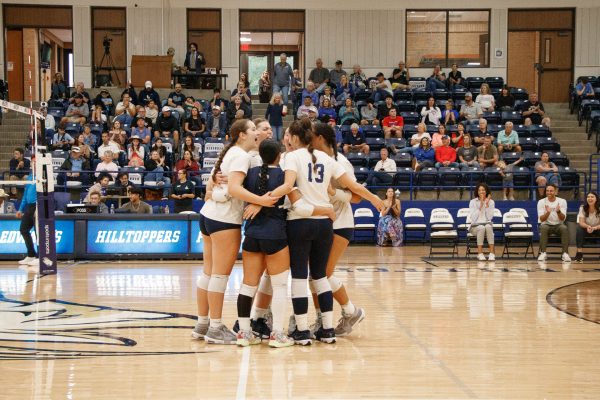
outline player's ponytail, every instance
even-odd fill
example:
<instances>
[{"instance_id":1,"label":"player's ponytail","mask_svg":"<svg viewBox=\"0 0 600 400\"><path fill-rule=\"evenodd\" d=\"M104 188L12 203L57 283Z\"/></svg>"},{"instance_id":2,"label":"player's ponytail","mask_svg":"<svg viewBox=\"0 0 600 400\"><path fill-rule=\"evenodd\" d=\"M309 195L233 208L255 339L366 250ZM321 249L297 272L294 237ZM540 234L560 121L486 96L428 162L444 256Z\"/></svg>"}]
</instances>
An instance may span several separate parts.
<instances>
[{"instance_id":1,"label":"player's ponytail","mask_svg":"<svg viewBox=\"0 0 600 400\"><path fill-rule=\"evenodd\" d=\"M214 169L212 177L213 182L216 183L216 176L218 172L220 172L221 165L224 157L231 148L238 142L239 136L241 132L245 132L248 128L248 124L250 121L246 119L242 119L233 123L231 127L230 132L231 142L222 150L216 163Z\"/></svg>"},{"instance_id":2,"label":"player's ponytail","mask_svg":"<svg viewBox=\"0 0 600 400\"><path fill-rule=\"evenodd\" d=\"M313 126L311 122L308 118L304 117L295 121L290 125L289 130L290 134L299 138L300 143L304 144L311 155L314 170L316 173L316 164L317 160L314 154L314 149L312 146Z\"/></svg>"},{"instance_id":3,"label":"player's ponytail","mask_svg":"<svg viewBox=\"0 0 600 400\"><path fill-rule=\"evenodd\" d=\"M261 196L268 192L268 175L269 165L272 165L277 159L281 151L281 148L279 143L272 140L264 140L259 147L259 154L262 159L263 163L261 166L259 178L258 183L258 192L257 194Z\"/></svg>"},{"instance_id":4,"label":"player's ponytail","mask_svg":"<svg viewBox=\"0 0 600 400\"><path fill-rule=\"evenodd\" d=\"M328 146L332 149L334 157L337 161L337 145L335 136L335 132L331 126L327 124L321 123L317 123L319 124L315 124L313 132L315 136L322 136Z\"/></svg>"}]
</instances>

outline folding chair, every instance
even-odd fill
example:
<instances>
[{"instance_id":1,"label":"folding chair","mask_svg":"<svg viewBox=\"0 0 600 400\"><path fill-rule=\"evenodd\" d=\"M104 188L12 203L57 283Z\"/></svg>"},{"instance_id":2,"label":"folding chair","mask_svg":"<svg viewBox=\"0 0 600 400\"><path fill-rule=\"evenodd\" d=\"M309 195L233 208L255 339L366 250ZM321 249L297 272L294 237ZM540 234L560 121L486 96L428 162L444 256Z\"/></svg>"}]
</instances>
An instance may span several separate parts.
<instances>
[{"instance_id":1,"label":"folding chair","mask_svg":"<svg viewBox=\"0 0 600 400\"><path fill-rule=\"evenodd\" d=\"M410 232L414 232L422 234L421 235L420 241L425 244L427 227L425 223L425 217L422 210L418 208L407 208L404 213L404 235L405 243L408 239L407 235L409 231Z\"/></svg>"},{"instance_id":2,"label":"folding chair","mask_svg":"<svg viewBox=\"0 0 600 400\"><path fill-rule=\"evenodd\" d=\"M353 242L357 242L357 232L363 232L370 233L370 235L361 236L361 238L369 239L367 241L371 242L375 241L376 228L376 224L374 222L375 218L373 212L370 208L357 208L354 213L355 224L354 225Z\"/></svg>"},{"instance_id":3,"label":"folding chair","mask_svg":"<svg viewBox=\"0 0 600 400\"><path fill-rule=\"evenodd\" d=\"M526 259L530 249L532 257L535 257L533 246L533 233L531 229L523 229L523 227L531 226L521 212L512 210L505 213L502 219L505 228L504 231L504 245L502 257L510 258L510 255L519 255L523 253L511 251L511 249L517 248L526 249L523 255Z\"/></svg>"},{"instance_id":4,"label":"folding chair","mask_svg":"<svg viewBox=\"0 0 600 400\"><path fill-rule=\"evenodd\" d=\"M439 254L446 255L450 254L453 258L458 255L458 235L454 225L454 220L448 210L432 212L430 219L430 225L431 229L430 238L430 246L429 257ZM434 251L433 248L442 249L447 249L444 251Z\"/></svg>"}]
</instances>

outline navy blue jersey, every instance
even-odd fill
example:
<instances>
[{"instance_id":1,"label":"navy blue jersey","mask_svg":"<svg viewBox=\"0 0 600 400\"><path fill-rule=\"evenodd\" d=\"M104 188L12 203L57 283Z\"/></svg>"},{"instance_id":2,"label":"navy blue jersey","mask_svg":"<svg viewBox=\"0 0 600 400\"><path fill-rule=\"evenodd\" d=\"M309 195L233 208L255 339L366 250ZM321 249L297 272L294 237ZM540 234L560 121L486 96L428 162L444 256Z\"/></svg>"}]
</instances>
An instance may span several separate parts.
<instances>
[{"instance_id":1,"label":"navy blue jersey","mask_svg":"<svg viewBox=\"0 0 600 400\"><path fill-rule=\"evenodd\" d=\"M252 220L247 221L245 225L245 235L257 239L287 239L286 232L286 224L287 210L282 208L284 199L283 197L272 207L263 207L257 216ZM267 191L271 191L283 184L285 177L284 172L278 167L269 167L267 189ZM249 170L244 183L244 187L251 192L258 195L258 188L259 184L261 167L254 167Z\"/></svg>"}]
</instances>

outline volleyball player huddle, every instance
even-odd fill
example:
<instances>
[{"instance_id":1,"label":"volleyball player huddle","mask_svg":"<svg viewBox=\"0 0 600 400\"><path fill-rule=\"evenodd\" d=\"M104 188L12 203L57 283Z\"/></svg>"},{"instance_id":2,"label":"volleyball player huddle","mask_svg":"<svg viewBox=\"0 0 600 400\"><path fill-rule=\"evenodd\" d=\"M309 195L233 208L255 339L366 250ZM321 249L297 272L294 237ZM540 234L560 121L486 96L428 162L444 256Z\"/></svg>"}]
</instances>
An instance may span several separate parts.
<instances>
[{"instance_id":1,"label":"volleyball player huddle","mask_svg":"<svg viewBox=\"0 0 600 400\"><path fill-rule=\"evenodd\" d=\"M326 124L313 124L307 119L296 120L284 134L285 153L281 153L280 143L270 140L272 133L269 122L262 120L238 120L232 126L230 132L231 143L223 150L215 166L212 179L207 186L206 202L201 211L200 227L204 242L204 273L197 281L198 321L192 335L209 343L248 345L259 344L262 338L268 338L270 347L286 347L295 344L308 345L315 339L327 343L334 343L337 336L347 335L365 316L364 310L354 306L349 299L342 283L333 274L337 262L350 241L354 224L351 202L366 198L379 210L383 210L383 201L356 182L352 166L344 156L337 154L334 130ZM244 277L237 301L238 319L233 333L221 321L224 294L240 246L242 223L246 220L244 241L242 251ZM291 295L294 314L286 336L284 329L288 278L292 275ZM309 329L308 320L309 277L318 319ZM342 305L342 316L335 330L333 324L333 298ZM272 326L267 323L270 318L266 315L269 302L272 316ZM255 307L251 307L258 290Z\"/></svg>"}]
</instances>

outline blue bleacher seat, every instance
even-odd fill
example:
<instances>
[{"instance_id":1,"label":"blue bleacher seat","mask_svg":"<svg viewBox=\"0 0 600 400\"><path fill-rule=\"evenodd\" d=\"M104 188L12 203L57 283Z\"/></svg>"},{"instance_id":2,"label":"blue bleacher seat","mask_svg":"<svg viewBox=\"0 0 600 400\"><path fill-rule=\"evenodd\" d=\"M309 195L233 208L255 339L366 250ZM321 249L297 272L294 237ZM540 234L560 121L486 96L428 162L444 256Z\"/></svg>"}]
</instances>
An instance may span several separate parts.
<instances>
[{"instance_id":1,"label":"blue bleacher seat","mask_svg":"<svg viewBox=\"0 0 600 400\"><path fill-rule=\"evenodd\" d=\"M523 166L518 166L513 169L513 183L515 187L526 187L530 185L531 181L531 177L530 168Z\"/></svg>"},{"instance_id":2,"label":"blue bleacher seat","mask_svg":"<svg viewBox=\"0 0 600 400\"><path fill-rule=\"evenodd\" d=\"M68 122L65 127L65 132L68 133L72 136L74 135L78 135L81 131L81 126L79 123L69 122Z\"/></svg>"},{"instance_id":3,"label":"blue bleacher seat","mask_svg":"<svg viewBox=\"0 0 600 400\"><path fill-rule=\"evenodd\" d=\"M405 125L409 124L410 125L414 125L419 123L420 121L420 116L417 112L413 111L402 111L404 112L400 112L400 116L402 116Z\"/></svg>"},{"instance_id":4,"label":"blue bleacher seat","mask_svg":"<svg viewBox=\"0 0 600 400\"><path fill-rule=\"evenodd\" d=\"M489 133L494 136L497 137L499 131L504 130L504 126L500 124L495 123L493 124L488 124L488 126L487 128Z\"/></svg>"},{"instance_id":5,"label":"blue bleacher seat","mask_svg":"<svg viewBox=\"0 0 600 400\"><path fill-rule=\"evenodd\" d=\"M490 88L495 89L500 89L504 86L504 81L502 77L487 77L486 76L485 81L489 86Z\"/></svg>"},{"instance_id":6,"label":"blue bleacher seat","mask_svg":"<svg viewBox=\"0 0 600 400\"><path fill-rule=\"evenodd\" d=\"M431 97L431 93L425 89L416 89L413 91L413 95L412 97L413 101L417 102L418 101L427 101L428 98Z\"/></svg>"},{"instance_id":7,"label":"blue bleacher seat","mask_svg":"<svg viewBox=\"0 0 600 400\"><path fill-rule=\"evenodd\" d=\"M408 89L404 90L395 90L394 93L394 102L396 102L400 100L408 100L408 101L412 100L412 91Z\"/></svg>"},{"instance_id":8,"label":"blue bleacher seat","mask_svg":"<svg viewBox=\"0 0 600 400\"><path fill-rule=\"evenodd\" d=\"M514 87L510 89L510 91L511 95L517 100L523 101L528 100L528 93L526 89L520 88L514 88Z\"/></svg>"},{"instance_id":9,"label":"blue bleacher seat","mask_svg":"<svg viewBox=\"0 0 600 400\"><path fill-rule=\"evenodd\" d=\"M411 136L417 132L417 125L409 125L405 124L405 125L403 128L403 136L408 140L409 140Z\"/></svg>"},{"instance_id":10,"label":"blue bleacher seat","mask_svg":"<svg viewBox=\"0 0 600 400\"><path fill-rule=\"evenodd\" d=\"M559 152L560 150L560 145L554 138L550 137L538 137L537 141L540 151L550 151Z\"/></svg>"},{"instance_id":11,"label":"blue bleacher seat","mask_svg":"<svg viewBox=\"0 0 600 400\"><path fill-rule=\"evenodd\" d=\"M477 183L484 181L485 175L480 167L473 166L461 170L463 174L463 182L465 185L469 185L474 187Z\"/></svg>"},{"instance_id":12,"label":"blue bleacher seat","mask_svg":"<svg viewBox=\"0 0 600 400\"><path fill-rule=\"evenodd\" d=\"M519 137L519 143L523 151L535 151L539 150L539 148L536 139L531 137Z\"/></svg>"},{"instance_id":13,"label":"blue bleacher seat","mask_svg":"<svg viewBox=\"0 0 600 400\"><path fill-rule=\"evenodd\" d=\"M541 159L541 152L537 151L533 152L527 151L523 151L522 155L524 159L523 164L523 166L530 167L534 167L536 162L540 161Z\"/></svg>"},{"instance_id":14,"label":"blue bleacher seat","mask_svg":"<svg viewBox=\"0 0 600 400\"><path fill-rule=\"evenodd\" d=\"M368 155L368 166L371 170L377 163L377 162L381 160L380 152L378 151L370 151L370 152Z\"/></svg>"},{"instance_id":15,"label":"blue bleacher seat","mask_svg":"<svg viewBox=\"0 0 600 400\"><path fill-rule=\"evenodd\" d=\"M451 98L451 93L444 89L436 89L434 93L433 92L433 97L437 100L447 100Z\"/></svg>"},{"instance_id":16,"label":"blue bleacher seat","mask_svg":"<svg viewBox=\"0 0 600 400\"><path fill-rule=\"evenodd\" d=\"M56 120L59 120L65 116L65 113L63 108L61 107L48 107L48 114L53 116ZM55 121L58 122L60 121Z\"/></svg>"},{"instance_id":17,"label":"blue bleacher seat","mask_svg":"<svg viewBox=\"0 0 600 400\"><path fill-rule=\"evenodd\" d=\"M384 136L383 131L381 127L377 125L367 125L362 127L362 130L367 138L383 138Z\"/></svg>"},{"instance_id":18,"label":"blue bleacher seat","mask_svg":"<svg viewBox=\"0 0 600 400\"><path fill-rule=\"evenodd\" d=\"M502 119L502 123L509 121L513 122L513 124L521 124L523 120L522 116L520 111L504 111L501 113Z\"/></svg>"},{"instance_id":19,"label":"blue bleacher seat","mask_svg":"<svg viewBox=\"0 0 600 400\"><path fill-rule=\"evenodd\" d=\"M430 168L425 168L417 173L416 179L417 185L420 189L429 190L434 190L438 183L438 172L436 168Z\"/></svg>"},{"instance_id":20,"label":"blue bleacher seat","mask_svg":"<svg viewBox=\"0 0 600 400\"><path fill-rule=\"evenodd\" d=\"M386 140L386 145L389 147L393 146L397 149L401 149L407 147L407 143L406 139L402 138L390 138Z\"/></svg>"},{"instance_id":21,"label":"blue bleacher seat","mask_svg":"<svg viewBox=\"0 0 600 400\"><path fill-rule=\"evenodd\" d=\"M519 152L503 152L500 158L502 160L506 162L506 164L510 164L516 161L521 157L521 153Z\"/></svg>"},{"instance_id":22,"label":"blue bleacher seat","mask_svg":"<svg viewBox=\"0 0 600 400\"><path fill-rule=\"evenodd\" d=\"M380 137L372 138L374 137L367 137L366 140L366 144L370 146L369 147L372 152L379 152L381 148L385 147L386 145L386 140Z\"/></svg>"},{"instance_id":23,"label":"blue bleacher seat","mask_svg":"<svg viewBox=\"0 0 600 400\"><path fill-rule=\"evenodd\" d=\"M528 126L520 124L518 125L513 125L513 130L515 130L520 138L523 137L534 137L531 133L529 126Z\"/></svg>"},{"instance_id":24,"label":"blue bleacher seat","mask_svg":"<svg viewBox=\"0 0 600 400\"><path fill-rule=\"evenodd\" d=\"M400 151L400 152L396 154L391 157L396 163L397 167L400 168L411 167L412 165L412 155L409 153L404 153Z\"/></svg>"},{"instance_id":25,"label":"blue bleacher seat","mask_svg":"<svg viewBox=\"0 0 600 400\"><path fill-rule=\"evenodd\" d=\"M577 188L580 182L580 177L576 169L568 166L558 166L559 174L561 178L561 182L560 189Z\"/></svg>"},{"instance_id":26,"label":"blue bleacher seat","mask_svg":"<svg viewBox=\"0 0 600 400\"><path fill-rule=\"evenodd\" d=\"M356 167L355 165L354 170L354 174L356 178L357 182L362 183L366 181L369 175L369 169L366 167Z\"/></svg>"},{"instance_id":27,"label":"blue bleacher seat","mask_svg":"<svg viewBox=\"0 0 600 400\"><path fill-rule=\"evenodd\" d=\"M547 138L552 136L551 132L549 128L543 125L531 125L530 127L529 125L530 136L538 138Z\"/></svg>"},{"instance_id":28,"label":"blue bleacher seat","mask_svg":"<svg viewBox=\"0 0 600 400\"><path fill-rule=\"evenodd\" d=\"M415 109L417 113L420 113L423 107L427 106L427 100L416 100L415 103Z\"/></svg>"},{"instance_id":29,"label":"blue bleacher seat","mask_svg":"<svg viewBox=\"0 0 600 400\"><path fill-rule=\"evenodd\" d=\"M485 111L483 114L483 118L487 120L489 125L490 124L499 124L501 121L502 117L500 113L501 112L493 111Z\"/></svg>"},{"instance_id":30,"label":"blue bleacher seat","mask_svg":"<svg viewBox=\"0 0 600 400\"><path fill-rule=\"evenodd\" d=\"M562 166L564 167L569 166L570 163L568 158L565 154L558 151L547 151L549 155L549 160L558 166Z\"/></svg>"},{"instance_id":31,"label":"blue bleacher seat","mask_svg":"<svg viewBox=\"0 0 600 400\"><path fill-rule=\"evenodd\" d=\"M485 181L490 187L498 189L498 188L502 187L503 182L503 178L500 174L500 169L497 167L487 167L484 169L485 177Z\"/></svg>"},{"instance_id":32,"label":"blue bleacher seat","mask_svg":"<svg viewBox=\"0 0 600 400\"><path fill-rule=\"evenodd\" d=\"M471 92L475 89L479 89L484 82L485 82L484 78L480 77L467 77L465 80L467 87ZM475 98L475 95L472 96Z\"/></svg>"},{"instance_id":33,"label":"blue bleacher seat","mask_svg":"<svg viewBox=\"0 0 600 400\"><path fill-rule=\"evenodd\" d=\"M366 154L362 153L348 153L350 154L346 154L346 156L349 162L355 167L368 167L368 158Z\"/></svg>"},{"instance_id":34,"label":"blue bleacher seat","mask_svg":"<svg viewBox=\"0 0 600 400\"><path fill-rule=\"evenodd\" d=\"M461 88L457 88L453 90L452 97L456 103L456 101L464 101L465 94L467 91L467 89Z\"/></svg>"},{"instance_id":35,"label":"blue bleacher seat","mask_svg":"<svg viewBox=\"0 0 600 400\"><path fill-rule=\"evenodd\" d=\"M438 169L439 175L439 181L440 187L444 190L459 190L456 188L462 184L462 174L459 168L446 167L442 167Z\"/></svg>"},{"instance_id":36,"label":"blue bleacher seat","mask_svg":"<svg viewBox=\"0 0 600 400\"><path fill-rule=\"evenodd\" d=\"M394 175L393 184L395 186L399 186L409 188L413 183L412 178L413 180L414 173L413 169L407 166L403 167L398 166L396 174Z\"/></svg>"}]
</instances>

